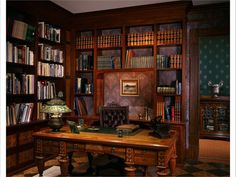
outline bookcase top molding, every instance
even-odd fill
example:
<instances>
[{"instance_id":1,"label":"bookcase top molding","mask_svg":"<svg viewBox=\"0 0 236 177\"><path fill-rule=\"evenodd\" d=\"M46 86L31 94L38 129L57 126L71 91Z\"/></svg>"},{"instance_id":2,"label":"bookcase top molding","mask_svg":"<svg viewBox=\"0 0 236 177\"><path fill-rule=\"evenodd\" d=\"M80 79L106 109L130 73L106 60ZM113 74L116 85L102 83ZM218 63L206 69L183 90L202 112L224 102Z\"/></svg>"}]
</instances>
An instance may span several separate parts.
<instances>
[{"instance_id":1,"label":"bookcase top molding","mask_svg":"<svg viewBox=\"0 0 236 177\"><path fill-rule=\"evenodd\" d=\"M175 21L176 20L178 21L186 18L187 9L190 5L190 3L180 2L172 4L168 3L165 5L161 4L157 4L144 6L140 6L129 8L118 9L110 10L80 14L75 14L73 22L74 22L72 26L76 29L87 28L101 28L99 27L105 28L111 26L135 25L146 24L153 24L161 22Z\"/></svg>"}]
</instances>

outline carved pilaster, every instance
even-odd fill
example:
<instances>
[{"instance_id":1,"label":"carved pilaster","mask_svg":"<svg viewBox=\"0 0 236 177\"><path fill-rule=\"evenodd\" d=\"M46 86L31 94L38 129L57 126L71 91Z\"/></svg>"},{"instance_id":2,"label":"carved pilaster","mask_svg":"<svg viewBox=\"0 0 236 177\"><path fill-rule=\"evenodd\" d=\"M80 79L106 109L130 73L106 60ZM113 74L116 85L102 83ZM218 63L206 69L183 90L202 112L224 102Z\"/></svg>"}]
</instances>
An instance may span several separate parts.
<instances>
[{"instance_id":1,"label":"carved pilaster","mask_svg":"<svg viewBox=\"0 0 236 177\"><path fill-rule=\"evenodd\" d=\"M163 176L168 174L167 169L167 162L166 164L167 156L166 151L159 151L158 154L158 159L157 170L156 174L157 172L157 177L158 175Z\"/></svg>"},{"instance_id":2,"label":"carved pilaster","mask_svg":"<svg viewBox=\"0 0 236 177\"><path fill-rule=\"evenodd\" d=\"M68 176L68 163L69 163L67 155L67 151L66 142L62 141L61 141L59 145L59 160L58 160L60 164L61 170L61 176Z\"/></svg>"},{"instance_id":3,"label":"carved pilaster","mask_svg":"<svg viewBox=\"0 0 236 177\"><path fill-rule=\"evenodd\" d=\"M131 177L135 177L135 173L136 169L134 166L134 152L133 148L127 148L126 151L125 163L127 166L126 168L125 166L126 176Z\"/></svg>"},{"instance_id":4,"label":"carved pilaster","mask_svg":"<svg viewBox=\"0 0 236 177\"><path fill-rule=\"evenodd\" d=\"M36 154L41 154L43 151L43 143L42 139L37 139L36 142Z\"/></svg>"},{"instance_id":5,"label":"carved pilaster","mask_svg":"<svg viewBox=\"0 0 236 177\"><path fill-rule=\"evenodd\" d=\"M43 143L42 139L36 139L36 156L35 156L37 168L38 168L39 175L42 176L43 174L44 168L44 164L43 149Z\"/></svg>"}]
</instances>

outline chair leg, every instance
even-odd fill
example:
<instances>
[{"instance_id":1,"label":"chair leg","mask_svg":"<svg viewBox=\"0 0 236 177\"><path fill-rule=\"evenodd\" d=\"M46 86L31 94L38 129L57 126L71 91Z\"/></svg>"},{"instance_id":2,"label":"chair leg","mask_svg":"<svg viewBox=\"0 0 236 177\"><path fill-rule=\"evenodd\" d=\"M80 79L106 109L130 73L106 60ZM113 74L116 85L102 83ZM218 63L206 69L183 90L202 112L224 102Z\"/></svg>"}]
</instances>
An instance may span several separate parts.
<instances>
[{"instance_id":1,"label":"chair leg","mask_svg":"<svg viewBox=\"0 0 236 177\"><path fill-rule=\"evenodd\" d=\"M88 152L87 154L88 158L89 166L87 170L87 171L89 174L93 174L95 170L94 170L92 166L93 156L92 154Z\"/></svg>"},{"instance_id":2,"label":"chair leg","mask_svg":"<svg viewBox=\"0 0 236 177\"><path fill-rule=\"evenodd\" d=\"M72 162L73 152L69 152L68 155L69 161L68 170L69 174L72 174L72 170L74 169L74 165L73 167Z\"/></svg>"}]
</instances>

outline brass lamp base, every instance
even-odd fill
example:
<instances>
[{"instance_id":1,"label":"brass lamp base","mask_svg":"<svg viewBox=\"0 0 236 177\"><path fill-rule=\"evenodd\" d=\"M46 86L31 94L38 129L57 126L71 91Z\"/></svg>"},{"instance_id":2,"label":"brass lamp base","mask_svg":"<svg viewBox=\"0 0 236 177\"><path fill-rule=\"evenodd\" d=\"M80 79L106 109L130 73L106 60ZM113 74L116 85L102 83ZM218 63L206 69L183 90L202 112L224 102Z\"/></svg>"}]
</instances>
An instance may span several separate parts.
<instances>
[{"instance_id":1,"label":"brass lamp base","mask_svg":"<svg viewBox=\"0 0 236 177\"><path fill-rule=\"evenodd\" d=\"M60 128L62 128L64 124L64 123L61 117L56 117L58 118L53 118L49 119L48 124L48 125L52 130L52 132L60 132Z\"/></svg>"}]
</instances>

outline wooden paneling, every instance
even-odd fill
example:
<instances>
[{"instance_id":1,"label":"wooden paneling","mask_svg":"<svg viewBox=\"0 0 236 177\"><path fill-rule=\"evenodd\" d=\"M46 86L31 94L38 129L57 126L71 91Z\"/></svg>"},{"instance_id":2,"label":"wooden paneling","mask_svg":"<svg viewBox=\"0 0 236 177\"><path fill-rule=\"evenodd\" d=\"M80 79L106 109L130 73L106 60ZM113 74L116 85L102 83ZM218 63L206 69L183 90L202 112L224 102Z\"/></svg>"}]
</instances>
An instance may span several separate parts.
<instances>
[{"instance_id":1,"label":"wooden paneling","mask_svg":"<svg viewBox=\"0 0 236 177\"><path fill-rule=\"evenodd\" d=\"M19 153L19 159L18 163L21 164L31 161L35 160L34 159L34 148L30 148L30 149L22 151Z\"/></svg>"},{"instance_id":2,"label":"wooden paneling","mask_svg":"<svg viewBox=\"0 0 236 177\"><path fill-rule=\"evenodd\" d=\"M187 44L188 48L187 53L190 69L189 70L189 81L190 85L189 112L189 146L187 149L187 159L192 160L197 160L199 152L199 135L200 123L199 114L200 106L199 101L200 103L199 74L199 37L204 36L224 34L229 34L229 3L222 3L224 4L211 5L195 7L190 10L188 13L187 37L188 35Z\"/></svg>"},{"instance_id":3,"label":"wooden paneling","mask_svg":"<svg viewBox=\"0 0 236 177\"><path fill-rule=\"evenodd\" d=\"M16 135L17 136L16 134L9 134L11 135L7 135L6 139L6 143L7 149L14 147L16 147L17 141Z\"/></svg>"},{"instance_id":4,"label":"wooden paneling","mask_svg":"<svg viewBox=\"0 0 236 177\"><path fill-rule=\"evenodd\" d=\"M30 131L20 132L19 135L19 145L22 145L33 142L33 140L32 136L33 130L28 130Z\"/></svg>"}]
</instances>

